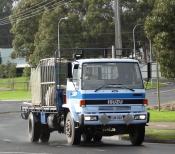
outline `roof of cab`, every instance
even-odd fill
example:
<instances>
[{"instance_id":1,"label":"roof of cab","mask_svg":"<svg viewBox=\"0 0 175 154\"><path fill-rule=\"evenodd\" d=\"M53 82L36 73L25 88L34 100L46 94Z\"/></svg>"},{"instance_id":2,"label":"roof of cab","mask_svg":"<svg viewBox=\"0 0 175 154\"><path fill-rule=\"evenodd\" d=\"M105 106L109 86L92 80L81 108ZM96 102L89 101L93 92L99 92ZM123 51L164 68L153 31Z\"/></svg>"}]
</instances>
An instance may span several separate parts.
<instances>
[{"instance_id":1,"label":"roof of cab","mask_svg":"<svg viewBox=\"0 0 175 154\"><path fill-rule=\"evenodd\" d=\"M79 63L83 63L96 62L132 62L130 63L137 62L138 64L138 60L133 59L129 59L121 58L123 59L111 58L98 58L94 59L83 59L75 60Z\"/></svg>"}]
</instances>

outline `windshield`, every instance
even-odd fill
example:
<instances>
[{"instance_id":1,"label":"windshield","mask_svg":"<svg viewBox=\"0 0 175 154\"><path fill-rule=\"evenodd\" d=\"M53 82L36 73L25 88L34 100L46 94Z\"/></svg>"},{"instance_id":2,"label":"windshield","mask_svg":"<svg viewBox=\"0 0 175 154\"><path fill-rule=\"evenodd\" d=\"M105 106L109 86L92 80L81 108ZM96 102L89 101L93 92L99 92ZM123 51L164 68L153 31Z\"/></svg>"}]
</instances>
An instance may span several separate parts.
<instances>
[{"instance_id":1,"label":"windshield","mask_svg":"<svg viewBox=\"0 0 175 154\"><path fill-rule=\"evenodd\" d=\"M139 66L137 63L121 62L98 62L94 63L84 63L82 69L82 89L85 90L95 90L99 88L106 89L114 89L118 88L120 87L119 86L109 86L112 85L122 85L120 88L121 90L121 87L124 89L127 87L127 88L134 89L142 89L143 87L143 82L142 80L140 71Z\"/></svg>"}]
</instances>

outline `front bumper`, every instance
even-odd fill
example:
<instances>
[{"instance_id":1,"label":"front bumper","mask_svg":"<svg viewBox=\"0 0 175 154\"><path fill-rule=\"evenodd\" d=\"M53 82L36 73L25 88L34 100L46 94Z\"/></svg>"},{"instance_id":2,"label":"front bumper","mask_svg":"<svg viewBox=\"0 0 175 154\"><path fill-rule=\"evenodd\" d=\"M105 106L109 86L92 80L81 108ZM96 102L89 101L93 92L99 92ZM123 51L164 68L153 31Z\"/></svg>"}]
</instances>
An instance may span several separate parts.
<instances>
[{"instance_id":1,"label":"front bumper","mask_svg":"<svg viewBox=\"0 0 175 154\"><path fill-rule=\"evenodd\" d=\"M147 112L138 112L136 113L110 113L88 114L83 114L79 115L80 119L80 125L122 125L139 124L145 124L149 122L149 113Z\"/></svg>"}]
</instances>

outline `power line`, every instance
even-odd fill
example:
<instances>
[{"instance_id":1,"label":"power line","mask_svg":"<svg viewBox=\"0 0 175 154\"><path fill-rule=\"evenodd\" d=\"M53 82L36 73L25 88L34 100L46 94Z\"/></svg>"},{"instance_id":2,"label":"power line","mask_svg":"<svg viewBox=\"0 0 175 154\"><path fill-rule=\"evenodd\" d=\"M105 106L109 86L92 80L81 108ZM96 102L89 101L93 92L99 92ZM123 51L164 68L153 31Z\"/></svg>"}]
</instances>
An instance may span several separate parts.
<instances>
[{"instance_id":1,"label":"power line","mask_svg":"<svg viewBox=\"0 0 175 154\"><path fill-rule=\"evenodd\" d=\"M32 5L28 8L25 9L27 10L22 10L20 13L20 14L24 12L24 13L29 10L33 10L31 9L34 8L38 6L38 5L42 5L44 2L44 4L49 0L45 0L41 2L38 2ZM51 0L54 1L56 0Z\"/></svg>"},{"instance_id":2,"label":"power line","mask_svg":"<svg viewBox=\"0 0 175 154\"><path fill-rule=\"evenodd\" d=\"M46 3L46 1L38 2L37 5L32 5L31 7L26 9L27 10L22 10L18 13L16 15L12 15L11 17L16 18L14 17L22 16L26 14L30 13L30 12L42 7L45 7L45 5L49 4L54 1L55 1L57 0L53 0L51 1ZM5 18L0 19L0 21L9 20L9 18L10 16L7 17L3 17ZM42 5L36 8L32 9L34 7L38 6L40 4L41 4L44 3L44 5Z\"/></svg>"},{"instance_id":3,"label":"power line","mask_svg":"<svg viewBox=\"0 0 175 154\"><path fill-rule=\"evenodd\" d=\"M25 19L29 19L27 18L32 17L41 13L46 9L42 9L45 8L46 5L45 5L41 7L38 8L40 9L35 9L32 13L31 11L33 10L30 10L30 12L26 12L25 14L19 14L21 15L17 17L16 15L15 19L12 15L11 19L11 23L12 22L14 22L19 18L23 19L21 20ZM3 21L1 20L0 24L3 25L1 24L5 25L3 24L9 24L10 22L9 20L5 20ZM51 7L52 9L55 4L51 4L53 5L50 5L50 9ZM62 0L61 2L57 2L56 4L60 3L64 2ZM49 4L48 2L47 4ZM29 13L31 12L31 14Z\"/></svg>"},{"instance_id":4,"label":"power line","mask_svg":"<svg viewBox=\"0 0 175 154\"><path fill-rule=\"evenodd\" d=\"M54 3L55 0L53 0L47 3L45 3L45 4L33 9L28 9L27 11L23 12L23 11L16 15L13 15L10 17L14 18L14 19L19 17L19 16L23 17L24 15L24 17L28 15L30 15L30 13L37 12L37 11L41 11L46 7L48 7L54 5L55 1ZM55 3L59 3L63 2L63 0L61 2L57 2Z\"/></svg>"},{"instance_id":5,"label":"power line","mask_svg":"<svg viewBox=\"0 0 175 154\"><path fill-rule=\"evenodd\" d=\"M32 12L32 14L24 16L21 19L19 19L20 17L16 18L16 20L15 19L12 21L13 22L17 21L19 19L20 21L28 19L37 15L38 15L44 12L45 9L36 10L35 12ZM58 1L56 4L54 4L52 6L50 6L50 8L47 9L50 11L54 9L57 7L57 5L56 5L57 3L59 3ZM65 4L60 4L60 5L58 5L58 6L61 6ZM55 7L54 5L56 5Z\"/></svg>"},{"instance_id":6,"label":"power line","mask_svg":"<svg viewBox=\"0 0 175 154\"><path fill-rule=\"evenodd\" d=\"M64 0L60 1L57 2L52 4L49 2L49 3L44 4L46 5L41 6L36 9L34 9L28 10L30 11L19 15L23 15L21 16L16 16L16 17L15 19L12 15L11 18L11 22L15 22L19 19L20 21L25 20L40 14L44 12L45 8L48 7L46 8L50 11L54 9L58 6L61 6L67 4L65 3L69 3L73 1L74 0L71 0L67 2L64 3ZM4 17L6 18L0 19L0 25L5 25L10 24L10 22L9 17ZM52 1L51 2L56 1L54 0ZM49 5L47 4L51 4L52 5Z\"/></svg>"},{"instance_id":7,"label":"power line","mask_svg":"<svg viewBox=\"0 0 175 154\"><path fill-rule=\"evenodd\" d=\"M45 3L46 1L44 1L42 2L40 2L35 5L32 5L31 7L27 9L27 12L26 10L24 11L25 10L19 11L21 12L16 15L14 15L14 17L18 15L19 16L20 15L24 15L31 12L32 11L34 10L31 8L38 6L40 4L42 4L44 2L46 5L47 3ZM4 22L2 21L7 22L5 21L9 22L9 20L10 16L6 17L5 17L1 19L0 20L0 21ZM56 0L52 0L51 2L52 2ZM13 17L12 15L11 17ZM50 3L50 2L49 1L49 3ZM40 7L38 7L38 8L39 8ZM35 7L35 9L36 9L36 8Z\"/></svg>"}]
</instances>

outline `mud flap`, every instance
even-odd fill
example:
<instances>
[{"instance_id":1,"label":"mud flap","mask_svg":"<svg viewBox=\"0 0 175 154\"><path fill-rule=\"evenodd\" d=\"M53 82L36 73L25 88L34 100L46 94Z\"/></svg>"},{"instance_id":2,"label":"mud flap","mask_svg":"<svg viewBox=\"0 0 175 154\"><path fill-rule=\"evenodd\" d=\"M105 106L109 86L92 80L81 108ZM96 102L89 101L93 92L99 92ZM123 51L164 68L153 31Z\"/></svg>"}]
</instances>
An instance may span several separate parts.
<instances>
[{"instance_id":1,"label":"mud flap","mask_svg":"<svg viewBox=\"0 0 175 154\"><path fill-rule=\"evenodd\" d=\"M56 98L56 103L57 111L61 111L62 110L63 98L63 93L64 95L63 91L65 90L61 89L57 89L56 92L56 96L55 100Z\"/></svg>"}]
</instances>

